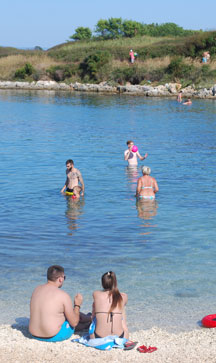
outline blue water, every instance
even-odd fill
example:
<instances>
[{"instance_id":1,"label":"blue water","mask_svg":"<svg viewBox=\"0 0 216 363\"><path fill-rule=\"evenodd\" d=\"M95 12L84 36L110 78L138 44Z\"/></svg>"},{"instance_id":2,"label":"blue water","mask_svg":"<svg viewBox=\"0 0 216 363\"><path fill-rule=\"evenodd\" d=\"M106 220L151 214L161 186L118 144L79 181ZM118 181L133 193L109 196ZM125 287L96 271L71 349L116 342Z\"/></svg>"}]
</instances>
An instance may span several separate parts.
<instances>
[{"instance_id":1,"label":"blue water","mask_svg":"<svg viewBox=\"0 0 216 363\"><path fill-rule=\"evenodd\" d=\"M83 311L91 311L92 291L100 288L100 277L105 271L112 270L116 272L120 290L128 293L129 298L127 310L129 330L147 329L156 326L170 330L185 330L199 328L199 320L205 315L216 312L216 232L215 213L216 191L215 180L216 100L194 100L191 107L181 106L173 99L148 98L110 95L56 93L51 91L26 92L22 91L0 91L0 130L1 134L0 153L1 166L0 185L0 263L1 267L0 294L0 323L13 323L16 319L29 317L29 300L35 286L46 281L46 270L49 265L59 264L64 266L67 277L63 288L73 296L78 291L84 295ZM155 204L136 204L135 193L137 179L141 174L141 162L136 170L129 170L123 157L127 139L133 139L141 154L150 153L144 164L151 167L153 176L157 179L160 190ZM59 193L65 182L65 160L73 158L77 168L81 171L85 182L86 192L84 199L77 203Z\"/></svg>"}]
</instances>

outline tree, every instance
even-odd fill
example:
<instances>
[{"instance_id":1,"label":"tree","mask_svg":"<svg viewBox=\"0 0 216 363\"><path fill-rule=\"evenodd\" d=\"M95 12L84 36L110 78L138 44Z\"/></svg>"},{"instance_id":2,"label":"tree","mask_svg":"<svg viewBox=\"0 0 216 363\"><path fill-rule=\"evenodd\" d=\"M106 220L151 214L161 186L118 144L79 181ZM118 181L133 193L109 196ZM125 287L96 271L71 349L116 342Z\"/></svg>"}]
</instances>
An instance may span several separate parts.
<instances>
[{"instance_id":1,"label":"tree","mask_svg":"<svg viewBox=\"0 0 216 363\"><path fill-rule=\"evenodd\" d=\"M142 24L138 22L130 20L125 20L123 23L123 32L125 37L134 37L138 35L142 35Z\"/></svg>"},{"instance_id":2,"label":"tree","mask_svg":"<svg viewBox=\"0 0 216 363\"><path fill-rule=\"evenodd\" d=\"M91 39L92 35L92 34L91 30L87 27L79 27L75 29L75 32L72 36L68 37L71 39L78 40L86 40Z\"/></svg>"},{"instance_id":3,"label":"tree","mask_svg":"<svg viewBox=\"0 0 216 363\"><path fill-rule=\"evenodd\" d=\"M123 26L122 19L120 18L111 18L107 20L100 19L102 20L99 20L96 26L95 32L99 34L98 35L104 39L115 39L123 36Z\"/></svg>"},{"instance_id":4,"label":"tree","mask_svg":"<svg viewBox=\"0 0 216 363\"><path fill-rule=\"evenodd\" d=\"M100 19L96 25L96 27L95 32L104 39L108 38L109 36L109 24L107 20L105 20L101 19L101 21Z\"/></svg>"}]
</instances>

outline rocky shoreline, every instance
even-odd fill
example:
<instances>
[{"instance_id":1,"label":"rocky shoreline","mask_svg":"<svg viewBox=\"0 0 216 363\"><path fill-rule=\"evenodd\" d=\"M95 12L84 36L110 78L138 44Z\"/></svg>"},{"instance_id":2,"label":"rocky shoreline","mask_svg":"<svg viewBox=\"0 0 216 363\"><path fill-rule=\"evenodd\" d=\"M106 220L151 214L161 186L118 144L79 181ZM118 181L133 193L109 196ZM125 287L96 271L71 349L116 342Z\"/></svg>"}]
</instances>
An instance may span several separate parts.
<instances>
[{"instance_id":1,"label":"rocky shoreline","mask_svg":"<svg viewBox=\"0 0 216 363\"><path fill-rule=\"evenodd\" d=\"M51 90L58 91L87 92L103 93L116 94L122 94L137 95L149 97L176 97L179 91L182 90L182 97L189 98L212 99L216 99L216 83L210 88L196 89L192 85L185 88L181 88L181 84L177 83L168 83L164 85L155 86L147 85L135 85L127 84L123 86L120 85L116 86L110 86L107 82L103 82L99 84L82 84L77 82L69 84L64 83L60 83L53 81L47 81L39 80L41 81L25 82L0 81L0 89L33 90Z\"/></svg>"}]
</instances>

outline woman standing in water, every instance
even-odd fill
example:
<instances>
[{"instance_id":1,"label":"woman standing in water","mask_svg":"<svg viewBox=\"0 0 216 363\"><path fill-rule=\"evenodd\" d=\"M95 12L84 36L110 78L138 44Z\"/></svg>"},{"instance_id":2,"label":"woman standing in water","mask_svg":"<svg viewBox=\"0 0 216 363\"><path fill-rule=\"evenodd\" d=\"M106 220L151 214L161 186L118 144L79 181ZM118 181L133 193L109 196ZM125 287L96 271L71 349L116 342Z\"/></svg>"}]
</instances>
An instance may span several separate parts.
<instances>
[{"instance_id":1,"label":"woman standing in water","mask_svg":"<svg viewBox=\"0 0 216 363\"><path fill-rule=\"evenodd\" d=\"M137 182L136 197L140 199L141 200L153 200L155 199L155 195L159 190L156 179L150 176L151 171L150 167L146 166L143 166L142 169L143 176L139 178Z\"/></svg>"},{"instance_id":2,"label":"woman standing in water","mask_svg":"<svg viewBox=\"0 0 216 363\"><path fill-rule=\"evenodd\" d=\"M92 318L96 317L96 326L95 330L93 334L91 334L91 338L102 338L111 335L117 335L121 338L125 338L128 339L129 335L126 320L125 306L128 300L127 294L123 293L120 293L117 287L117 281L115 273L111 271L104 273L101 279L103 291L94 291L93 296L94 301L93 304Z\"/></svg>"}]
</instances>

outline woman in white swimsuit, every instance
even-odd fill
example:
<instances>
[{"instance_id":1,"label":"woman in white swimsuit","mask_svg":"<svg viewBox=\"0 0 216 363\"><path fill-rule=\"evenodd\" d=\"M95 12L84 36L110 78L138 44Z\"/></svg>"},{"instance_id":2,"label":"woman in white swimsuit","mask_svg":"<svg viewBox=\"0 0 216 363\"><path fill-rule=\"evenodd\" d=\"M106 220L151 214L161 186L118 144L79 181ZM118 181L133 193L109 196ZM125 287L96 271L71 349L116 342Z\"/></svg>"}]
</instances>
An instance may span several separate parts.
<instances>
[{"instance_id":1,"label":"woman in white swimsuit","mask_svg":"<svg viewBox=\"0 0 216 363\"><path fill-rule=\"evenodd\" d=\"M128 300L127 294L123 293L120 293L117 287L117 281L115 273L110 271L102 275L101 279L102 283L103 291L94 291L93 296L94 301L93 304L92 318L96 317L96 327L94 333L90 335L92 339L93 338L102 338L111 335L117 335L121 338L125 337L124 338L128 339L129 335L126 323L126 319L125 306Z\"/></svg>"},{"instance_id":2,"label":"woman in white swimsuit","mask_svg":"<svg viewBox=\"0 0 216 363\"><path fill-rule=\"evenodd\" d=\"M150 167L146 166L143 166L142 169L143 176L139 178L137 182L136 197L140 199L141 200L153 200L155 199L155 195L159 190L158 185L156 179L150 176L151 171Z\"/></svg>"}]
</instances>

